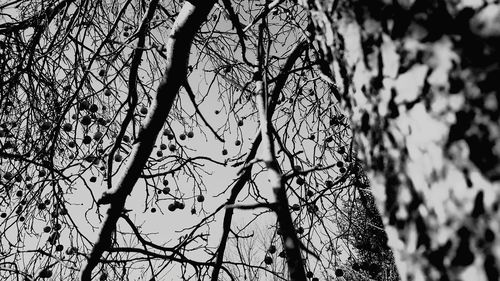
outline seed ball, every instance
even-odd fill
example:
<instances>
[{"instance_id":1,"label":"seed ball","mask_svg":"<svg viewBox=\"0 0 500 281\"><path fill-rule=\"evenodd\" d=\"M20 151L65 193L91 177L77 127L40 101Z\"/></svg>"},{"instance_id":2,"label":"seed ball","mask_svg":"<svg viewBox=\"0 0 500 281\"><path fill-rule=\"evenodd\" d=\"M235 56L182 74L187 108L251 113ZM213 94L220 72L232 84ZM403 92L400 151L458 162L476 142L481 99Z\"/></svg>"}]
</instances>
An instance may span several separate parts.
<instances>
[{"instance_id":1,"label":"seed ball","mask_svg":"<svg viewBox=\"0 0 500 281\"><path fill-rule=\"evenodd\" d=\"M305 182L305 180L303 178L299 177L296 179L296 183L299 185L303 185Z\"/></svg>"},{"instance_id":2,"label":"seed ball","mask_svg":"<svg viewBox=\"0 0 500 281\"><path fill-rule=\"evenodd\" d=\"M274 254L276 251L277 250L275 245L271 245L268 250L268 251L270 254Z\"/></svg>"},{"instance_id":3,"label":"seed ball","mask_svg":"<svg viewBox=\"0 0 500 281\"><path fill-rule=\"evenodd\" d=\"M69 255L73 255L74 253L74 248L72 247L66 249L66 254Z\"/></svg>"},{"instance_id":4,"label":"seed ball","mask_svg":"<svg viewBox=\"0 0 500 281\"><path fill-rule=\"evenodd\" d=\"M95 141L99 141L103 136L103 133L99 131L98 131L94 133L93 138Z\"/></svg>"},{"instance_id":5,"label":"seed ball","mask_svg":"<svg viewBox=\"0 0 500 281\"><path fill-rule=\"evenodd\" d=\"M90 112L95 113L98 111L98 106L96 104L92 104L89 109Z\"/></svg>"},{"instance_id":6,"label":"seed ball","mask_svg":"<svg viewBox=\"0 0 500 281\"><path fill-rule=\"evenodd\" d=\"M86 135L85 135L82 141L82 143L87 145L91 143L92 139L90 136Z\"/></svg>"},{"instance_id":7,"label":"seed ball","mask_svg":"<svg viewBox=\"0 0 500 281\"><path fill-rule=\"evenodd\" d=\"M176 208L175 204L172 203L168 205L168 210L173 212L174 210L175 212Z\"/></svg>"},{"instance_id":8,"label":"seed ball","mask_svg":"<svg viewBox=\"0 0 500 281\"><path fill-rule=\"evenodd\" d=\"M341 269L336 269L335 271L335 275L338 277L342 277L344 274L343 270Z\"/></svg>"},{"instance_id":9,"label":"seed ball","mask_svg":"<svg viewBox=\"0 0 500 281\"><path fill-rule=\"evenodd\" d=\"M333 181L329 180L326 180L325 182L325 186L328 188L332 188L334 185Z\"/></svg>"},{"instance_id":10,"label":"seed ball","mask_svg":"<svg viewBox=\"0 0 500 281\"><path fill-rule=\"evenodd\" d=\"M6 172L3 177L8 181L10 181L13 177L12 173L10 172Z\"/></svg>"},{"instance_id":11,"label":"seed ball","mask_svg":"<svg viewBox=\"0 0 500 281\"><path fill-rule=\"evenodd\" d=\"M82 110L87 110L90 106L90 102L86 100L82 101L79 105L79 109Z\"/></svg>"},{"instance_id":12,"label":"seed ball","mask_svg":"<svg viewBox=\"0 0 500 281\"><path fill-rule=\"evenodd\" d=\"M121 162L123 159L122 155L118 153L116 155L115 153L114 160L117 162Z\"/></svg>"},{"instance_id":13,"label":"seed ball","mask_svg":"<svg viewBox=\"0 0 500 281\"><path fill-rule=\"evenodd\" d=\"M265 264L269 265L273 263L273 261L272 257L268 256L266 256L264 260Z\"/></svg>"},{"instance_id":14,"label":"seed ball","mask_svg":"<svg viewBox=\"0 0 500 281\"><path fill-rule=\"evenodd\" d=\"M65 123L63 126L63 131L67 132L71 132L72 130L72 124L70 123Z\"/></svg>"},{"instance_id":15,"label":"seed ball","mask_svg":"<svg viewBox=\"0 0 500 281\"><path fill-rule=\"evenodd\" d=\"M88 115L84 115L81 120L82 121L80 121L82 125L87 126L91 124L91 117Z\"/></svg>"},{"instance_id":16,"label":"seed ball","mask_svg":"<svg viewBox=\"0 0 500 281\"><path fill-rule=\"evenodd\" d=\"M315 204L310 205L308 207L308 211L312 213L315 213L319 211L319 209L317 205Z\"/></svg>"},{"instance_id":17,"label":"seed ball","mask_svg":"<svg viewBox=\"0 0 500 281\"><path fill-rule=\"evenodd\" d=\"M44 278L48 278L52 277L53 273L52 275L52 270L48 269L45 269L41 271L39 275L39 277L43 279Z\"/></svg>"},{"instance_id":18,"label":"seed ball","mask_svg":"<svg viewBox=\"0 0 500 281\"><path fill-rule=\"evenodd\" d=\"M303 234L304 232L304 228L303 227L299 227L297 230L298 235L299 234Z\"/></svg>"},{"instance_id":19,"label":"seed ball","mask_svg":"<svg viewBox=\"0 0 500 281\"><path fill-rule=\"evenodd\" d=\"M41 126L41 130L45 131L50 129L51 127L51 123L47 121L46 121L44 122L43 122Z\"/></svg>"}]
</instances>

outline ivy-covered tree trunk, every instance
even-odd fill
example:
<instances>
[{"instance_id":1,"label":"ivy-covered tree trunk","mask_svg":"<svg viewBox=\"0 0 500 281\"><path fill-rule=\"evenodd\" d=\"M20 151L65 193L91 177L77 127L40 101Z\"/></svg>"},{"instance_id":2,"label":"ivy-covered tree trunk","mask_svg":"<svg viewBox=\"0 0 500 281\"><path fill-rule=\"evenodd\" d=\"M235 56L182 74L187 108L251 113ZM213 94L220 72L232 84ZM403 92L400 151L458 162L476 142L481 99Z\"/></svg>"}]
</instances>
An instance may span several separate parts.
<instances>
[{"instance_id":1,"label":"ivy-covered tree trunk","mask_svg":"<svg viewBox=\"0 0 500 281\"><path fill-rule=\"evenodd\" d=\"M500 133L498 104L500 100L499 74L500 36L500 5L485 3L493 1L427 0L351 0L339 1L301 2L310 9L315 38L323 57L329 63L322 68L334 81L338 88L342 106L351 116L358 156L362 160L387 231L389 246L393 249L401 280L499 280L500 243L496 237L500 230L500 183Z\"/></svg>"}]
</instances>

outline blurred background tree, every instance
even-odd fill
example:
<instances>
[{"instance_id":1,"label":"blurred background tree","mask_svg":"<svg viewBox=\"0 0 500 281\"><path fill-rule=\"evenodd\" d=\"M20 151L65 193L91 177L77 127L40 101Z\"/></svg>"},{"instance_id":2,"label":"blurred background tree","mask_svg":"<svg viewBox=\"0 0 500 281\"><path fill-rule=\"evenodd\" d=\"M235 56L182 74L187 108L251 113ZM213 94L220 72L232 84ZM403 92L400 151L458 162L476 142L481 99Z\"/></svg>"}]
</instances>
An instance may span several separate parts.
<instances>
[{"instance_id":1,"label":"blurred background tree","mask_svg":"<svg viewBox=\"0 0 500 281\"><path fill-rule=\"evenodd\" d=\"M496 1L475 1L449 0L431 1L421 0L375 1L356 0L348 1L300 2L310 10L321 57L328 62L323 69L324 73L335 77L342 97L339 105L350 118L354 133L357 155L363 163L388 235L388 244L393 250L402 280L498 280L500 251L497 235L499 231L499 174L500 170L498 88L494 82L498 72L498 32L500 7Z\"/></svg>"}]
</instances>

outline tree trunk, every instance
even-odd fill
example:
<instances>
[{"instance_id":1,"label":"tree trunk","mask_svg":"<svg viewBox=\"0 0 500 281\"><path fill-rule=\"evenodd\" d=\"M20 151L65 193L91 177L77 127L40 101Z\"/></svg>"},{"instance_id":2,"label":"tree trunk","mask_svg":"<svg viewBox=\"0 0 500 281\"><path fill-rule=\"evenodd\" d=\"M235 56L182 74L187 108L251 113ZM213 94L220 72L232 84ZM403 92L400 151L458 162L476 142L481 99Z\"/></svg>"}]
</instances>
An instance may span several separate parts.
<instances>
[{"instance_id":1,"label":"tree trunk","mask_svg":"<svg viewBox=\"0 0 500 281\"><path fill-rule=\"evenodd\" d=\"M270 187L272 188L275 196L276 203L274 208L277 216L281 233L286 256L286 260L291 281L297 281L306 280L306 276L305 269L300 247L301 244L298 238L289 209L289 205L284 182L279 165L275 156L274 143L271 130L271 126L265 104L266 98L263 81L256 80L255 94L256 102L256 106L259 112L260 130L262 137L262 148L263 150L262 157L267 169Z\"/></svg>"},{"instance_id":2,"label":"tree trunk","mask_svg":"<svg viewBox=\"0 0 500 281\"><path fill-rule=\"evenodd\" d=\"M172 28L167 44L167 65L165 73L157 89L157 93L152 102L151 107L131 152L129 159L124 168L124 174L113 189L106 193L107 201L110 205L96 241L87 262L82 268L80 280L85 281L90 281L92 277L92 271L98 264L104 251L110 248L112 241L112 235L116 228L117 221L123 210L127 197L131 192L141 173L143 168L151 153L158 134L162 128L180 88L186 78L190 48L194 37L201 25L205 20L215 1L211 0L185 2Z\"/></svg>"},{"instance_id":3,"label":"tree trunk","mask_svg":"<svg viewBox=\"0 0 500 281\"><path fill-rule=\"evenodd\" d=\"M500 231L499 201L500 189L500 137L498 108L500 93L497 80L500 70L497 62L500 52L498 45L500 8L497 4L490 4L483 8L466 6L460 1L387 1L366 0L336 1L330 0L308 4L322 56L329 64L328 74L336 80L342 97L340 101L344 110L350 114L355 137L357 155L364 163L378 207L381 213L402 280L499 280L500 240L495 237Z\"/></svg>"}]
</instances>

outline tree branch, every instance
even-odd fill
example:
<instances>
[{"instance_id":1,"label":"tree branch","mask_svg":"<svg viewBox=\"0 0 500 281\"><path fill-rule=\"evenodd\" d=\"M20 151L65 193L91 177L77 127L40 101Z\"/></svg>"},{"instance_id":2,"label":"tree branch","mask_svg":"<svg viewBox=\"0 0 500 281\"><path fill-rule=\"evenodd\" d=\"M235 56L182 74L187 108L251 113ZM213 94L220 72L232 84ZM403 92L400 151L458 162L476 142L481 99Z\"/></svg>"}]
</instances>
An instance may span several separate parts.
<instances>
[{"instance_id":1,"label":"tree branch","mask_svg":"<svg viewBox=\"0 0 500 281\"><path fill-rule=\"evenodd\" d=\"M172 28L167 44L167 66L163 78L158 87L156 97L152 100L151 109L145 120L144 127L139 133L138 140L133 146L130 159L124 167L124 173L117 184L116 189L112 192L114 199L109 208L96 242L93 247L87 262L82 268L80 280L87 281L92 280L92 271L97 266L104 251L110 250L112 235L116 228L116 224L123 210L127 198L141 174L142 170L150 155L157 137L168 115L182 83L186 77L190 49L194 36L207 16L214 4L213 0L193 2L186 2L180 12ZM155 0L150 4L156 6L159 2Z\"/></svg>"},{"instance_id":2,"label":"tree branch","mask_svg":"<svg viewBox=\"0 0 500 281\"><path fill-rule=\"evenodd\" d=\"M223 223L223 231L221 241L217 250L217 254L216 261L213 268L211 280L214 281L219 281L219 275L223 262L224 254L227 242L229 236L232 219L234 212L234 208L226 208L225 211ZM234 204L238 195L241 191L245 185L251 178L251 169L249 166L245 171L239 178L231 190L231 194L225 206L229 206ZM248 163L254 159L262 139L259 131L253 143L249 153L244 163Z\"/></svg>"},{"instance_id":3,"label":"tree branch","mask_svg":"<svg viewBox=\"0 0 500 281\"><path fill-rule=\"evenodd\" d=\"M191 88L188 81L186 80L183 85L187 92L190 99L194 106L196 111L201 118L205 124L212 132L218 140L224 143L226 141L221 137L217 134L217 133L205 118L204 116L199 109L198 105L196 102L194 93Z\"/></svg>"}]
</instances>

